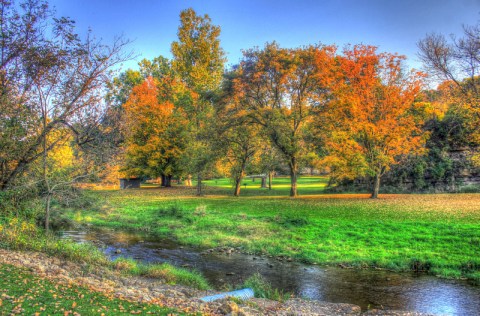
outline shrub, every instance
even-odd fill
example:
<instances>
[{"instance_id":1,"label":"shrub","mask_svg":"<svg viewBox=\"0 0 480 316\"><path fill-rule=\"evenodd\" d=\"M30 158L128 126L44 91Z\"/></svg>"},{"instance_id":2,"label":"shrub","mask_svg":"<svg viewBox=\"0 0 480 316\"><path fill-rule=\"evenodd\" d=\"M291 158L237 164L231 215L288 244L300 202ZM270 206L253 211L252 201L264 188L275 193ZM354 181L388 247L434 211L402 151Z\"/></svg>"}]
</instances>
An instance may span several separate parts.
<instances>
[{"instance_id":1,"label":"shrub","mask_svg":"<svg viewBox=\"0 0 480 316\"><path fill-rule=\"evenodd\" d=\"M461 193L480 193L480 185L467 185L459 188L458 192Z\"/></svg>"},{"instance_id":2,"label":"shrub","mask_svg":"<svg viewBox=\"0 0 480 316\"><path fill-rule=\"evenodd\" d=\"M258 273L256 273L250 277L244 282L243 286L245 287L252 288L254 292L255 297L260 298L265 298L273 300L282 302L286 300L293 295L290 294L277 289L273 289L271 285Z\"/></svg>"}]
</instances>

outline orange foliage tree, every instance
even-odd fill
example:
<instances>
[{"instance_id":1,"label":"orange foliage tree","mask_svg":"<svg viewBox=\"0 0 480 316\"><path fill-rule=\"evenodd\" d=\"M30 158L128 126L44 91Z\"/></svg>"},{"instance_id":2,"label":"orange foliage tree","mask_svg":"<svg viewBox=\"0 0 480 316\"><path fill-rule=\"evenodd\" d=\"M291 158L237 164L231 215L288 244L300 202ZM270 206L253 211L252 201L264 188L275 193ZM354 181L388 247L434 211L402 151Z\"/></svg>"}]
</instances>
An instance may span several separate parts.
<instances>
[{"instance_id":1,"label":"orange foliage tree","mask_svg":"<svg viewBox=\"0 0 480 316\"><path fill-rule=\"evenodd\" d=\"M325 161L331 165L336 176L342 178L354 178L360 176L372 176L374 180L372 198L378 198L381 177L393 165L398 163L401 157L413 152L423 150L424 138L421 131L422 119L414 115L416 111L415 106L422 106L415 103L415 99L421 90L424 74L413 71L405 73L402 66L405 57L394 54L384 53L377 53L375 46L356 45L345 49L343 55L337 57L336 81L332 86L334 98L325 108L324 119L321 128L325 130L325 121L329 126L329 132L325 143L329 153Z\"/></svg>"},{"instance_id":2,"label":"orange foliage tree","mask_svg":"<svg viewBox=\"0 0 480 316\"><path fill-rule=\"evenodd\" d=\"M134 87L128 99L124 105L125 113L126 159L123 171L130 176L146 176L157 177L161 176L166 178L166 186L170 186L171 177L180 171L181 166L179 162L185 150L184 129L186 122L182 109L176 105L176 90L182 89L181 84L167 77L158 80L148 76L143 83Z\"/></svg>"}]
</instances>

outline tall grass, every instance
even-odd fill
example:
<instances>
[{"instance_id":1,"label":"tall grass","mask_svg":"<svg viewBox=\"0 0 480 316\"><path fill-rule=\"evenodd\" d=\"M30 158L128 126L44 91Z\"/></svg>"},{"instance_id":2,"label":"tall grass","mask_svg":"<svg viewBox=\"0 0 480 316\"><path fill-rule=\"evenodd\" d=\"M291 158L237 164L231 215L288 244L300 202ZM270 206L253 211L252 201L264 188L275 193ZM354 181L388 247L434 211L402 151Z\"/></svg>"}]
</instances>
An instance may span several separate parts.
<instances>
[{"instance_id":1,"label":"tall grass","mask_svg":"<svg viewBox=\"0 0 480 316\"><path fill-rule=\"evenodd\" d=\"M256 273L250 277L244 282L243 287L249 288L253 289L255 297L260 298L265 298L281 302L285 301L292 296L291 293L285 292L278 289L274 289L260 274Z\"/></svg>"},{"instance_id":2,"label":"tall grass","mask_svg":"<svg viewBox=\"0 0 480 316\"><path fill-rule=\"evenodd\" d=\"M159 264L144 264L129 258L123 258L121 257L116 259L113 263L115 269L129 274L165 280L164 281L169 284L181 284L204 290L210 288L207 282L200 273L181 268L178 268L165 263Z\"/></svg>"}]
</instances>

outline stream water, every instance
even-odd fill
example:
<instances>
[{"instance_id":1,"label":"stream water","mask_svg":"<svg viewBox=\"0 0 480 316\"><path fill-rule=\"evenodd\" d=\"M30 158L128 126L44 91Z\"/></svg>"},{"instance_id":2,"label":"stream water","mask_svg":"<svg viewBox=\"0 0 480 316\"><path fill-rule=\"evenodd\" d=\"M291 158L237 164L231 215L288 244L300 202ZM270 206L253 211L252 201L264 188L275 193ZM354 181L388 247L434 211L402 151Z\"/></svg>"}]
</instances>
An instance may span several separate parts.
<instances>
[{"instance_id":1,"label":"stream water","mask_svg":"<svg viewBox=\"0 0 480 316\"><path fill-rule=\"evenodd\" d=\"M78 242L92 242L100 247L110 258L114 259L119 256L134 258L145 262L160 263L167 262L177 266L186 266L194 268L202 273L215 288L221 289L227 284L239 284L256 272L260 273L273 287L292 292L299 296L322 301L341 303L349 303L359 305L362 309L375 308L407 310L444 315L480 315L480 287L461 280L448 280L412 273L396 273L384 271L340 269L341 268L314 266L291 262L281 262L271 258L235 253L227 255L214 252L206 254L197 248L182 247L171 239L156 239L138 234L108 230L106 231L65 231L61 234Z\"/></svg>"}]
</instances>

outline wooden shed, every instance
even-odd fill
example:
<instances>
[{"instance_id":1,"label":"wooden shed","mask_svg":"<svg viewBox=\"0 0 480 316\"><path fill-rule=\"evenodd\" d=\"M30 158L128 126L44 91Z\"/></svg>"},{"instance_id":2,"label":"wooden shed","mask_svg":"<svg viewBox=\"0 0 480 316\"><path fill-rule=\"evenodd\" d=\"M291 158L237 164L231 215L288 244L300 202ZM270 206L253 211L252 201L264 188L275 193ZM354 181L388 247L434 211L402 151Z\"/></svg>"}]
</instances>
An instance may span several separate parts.
<instances>
[{"instance_id":1,"label":"wooden shed","mask_svg":"<svg viewBox=\"0 0 480 316\"><path fill-rule=\"evenodd\" d=\"M125 189L140 188L141 180L140 178L120 178L120 189Z\"/></svg>"}]
</instances>

